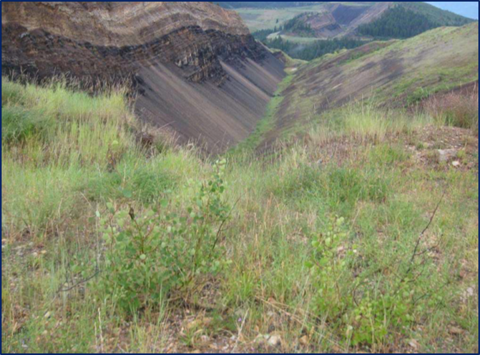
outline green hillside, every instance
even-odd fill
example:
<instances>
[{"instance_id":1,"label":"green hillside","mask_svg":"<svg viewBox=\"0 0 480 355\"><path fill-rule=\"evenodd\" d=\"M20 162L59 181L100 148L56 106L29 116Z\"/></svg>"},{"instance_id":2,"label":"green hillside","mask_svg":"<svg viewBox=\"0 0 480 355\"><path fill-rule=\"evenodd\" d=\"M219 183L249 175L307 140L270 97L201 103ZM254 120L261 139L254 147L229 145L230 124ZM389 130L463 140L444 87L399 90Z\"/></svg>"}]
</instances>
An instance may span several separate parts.
<instances>
[{"instance_id":1,"label":"green hillside","mask_svg":"<svg viewBox=\"0 0 480 355\"><path fill-rule=\"evenodd\" d=\"M453 13L452 12L440 9L432 5L422 2L397 2L398 5L427 17L429 20L442 26L461 26L470 23L475 21Z\"/></svg>"},{"instance_id":2,"label":"green hillside","mask_svg":"<svg viewBox=\"0 0 480 355\"><path fill-rule=\"evenodd\" d=\"M263 42L269 47L282 50L297 59L310 60L341 49L351 49L372 40L401 39L410 38L429 30L444 26L462 26L475 21L437 8L425 3L392 3L388 9L380 3L368 2L356 3L338 2L326 2L313 4L307 3L299 7L297 3L287 6L261 8L257 7L235 7L250 29L255 38Z\"/></svg>"},{"instance_id":3,"label":"green hillside","mask_svg":"<svg viewBox=\"0 0 480 355\"><path fill-rule=\"evenodd\" d=\"M231 9L248 8L271 9L288 8L301 7L320 4L325 2L262 2L252 1L250 2L214 2L220 6Z\"/></svg>"},{"instance_id":4,"label":"green hillside","mask_svg":"<svg viewBox=\"0 0 480 355\"><path fill-rule=\"evenodd\" d=\"M369 23L361 25L357 30L360 35L365 36L369 36L377 39L400 38L407 38L412 37L431 29L443 26L462 26L474 21L447 11L441 10L431 5L424 3L397 3L396 6L389 9L379 18Z\"/></svg>"},{"instance_id":5,"label":"green hillside","mask_svg":"<svg viewBox=\"0 0 480 355\"><path fill-rule=\"evenodd\" d=\"M304 130L304 124L322 119L324 112L358 100L371 100L376 106L404 107L413 105L438 92L444 92L459 86L478 81L478 24L474 23L463 27L444 27L435 29L406 40L393 40L386 42L373 42L355 49L327 55L310 62L289 78L289 84L282 92L283 101L275 109L275 127L259 142L260 146L272 143L276 138Z\"/></svg>"}]
</instances>

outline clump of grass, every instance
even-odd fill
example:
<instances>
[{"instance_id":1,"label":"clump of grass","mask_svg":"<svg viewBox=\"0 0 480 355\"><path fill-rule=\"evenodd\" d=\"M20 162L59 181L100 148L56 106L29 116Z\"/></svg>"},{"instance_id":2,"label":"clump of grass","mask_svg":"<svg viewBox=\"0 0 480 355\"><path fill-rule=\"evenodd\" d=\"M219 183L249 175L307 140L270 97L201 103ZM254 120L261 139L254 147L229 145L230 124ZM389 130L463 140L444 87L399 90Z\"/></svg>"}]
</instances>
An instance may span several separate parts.
<instances>
[{"instance_id":1,"label":"clump of grass","mask_svg":"<svg viewBox=\"0 0 480 355\"><path fill-rule=\"evenodd\" d=\"M421 127L429 122L430 118L426 115L416 114L414 117L401 109L393 110L380 109L371 101L361 101L326 113L309 131L309 136L314 142L319 143L330 140L334 137L343 137L352 139L360 143L381 143L398 134L406 134L407 136L417 128Z\"/></svg>"},{"instance_id":2,"label":"clump of grass","mask_svg":"<svg viewBox=\"0 0 480 355\"><path fill-rule=\"evenodd\" d=\"M132 157L123 159L112 172L100 170L92 174L92 177L87 181L85 186L81 186L80 190L85 191L85 195L93 201L101 201L106 202L121 199L127 194L132 196L136 200L145 204L149 204L162 199L175 184L176 178L171 171L164 169L160 159L151 164L145 165L143 161L137 161L137 157Z\"/></svg>"},{"instance_id":3,"label":"clump of grass","mask_svg":"<svg viewBox=\"0 0 480 355\"><path fill-rule=\"evenodd\" d=\"M2 108L2 140L6 143L17 143L25 140L29 137L44 137L48 135L48 132L52 130L54 123L49 117L44 115L41 111L33 110L25 110L24 108L17 106L7 106Z\"/></svg>"}]
</instances>

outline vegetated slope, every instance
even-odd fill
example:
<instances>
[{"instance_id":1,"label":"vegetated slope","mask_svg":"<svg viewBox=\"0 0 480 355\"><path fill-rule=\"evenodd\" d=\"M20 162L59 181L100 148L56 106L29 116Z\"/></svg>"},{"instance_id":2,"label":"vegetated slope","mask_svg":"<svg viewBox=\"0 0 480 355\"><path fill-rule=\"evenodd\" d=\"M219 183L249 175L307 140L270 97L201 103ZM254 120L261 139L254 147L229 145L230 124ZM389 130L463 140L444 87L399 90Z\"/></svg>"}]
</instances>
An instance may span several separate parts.
<instances>
[{"instance_id":1,"label":"vegetated slope","mask_svg":"<svg viewBox=\"0 0 480 355\"><path fill-rule=\"evenodd\" d=\"M107 86L119 83L128 85L138 95L135 110L140 118L177 134L181 143L193 140L204 146L207 151L218 152L247 137L263 114L265 108L283 75L283 64L253 38L237 14L209 3L2 3L2 75L23 73L41 80L60 74L79 81L83 88Z\"/></svg>"},{"instance_id":2,"label":"vegetated slope","mask_svg":"<svg viewBox=\"0 0 480 355\"><path fill-rule=\"evenodd\" d=\"M406 9L400 6L396 6L389 9L379 18L369 23L359 26L357 30L358 34L375 38L409 38L436 27L439 27L436 23L431 21L425 16Z\"/></svg>"},{"instance_id":3,"label":"vegetated slope","mask_svg":"<svg viewBox=\"0 0 480 355\"><path fill-rule=\"evenodd\" d=\"M437 92L449 90L478 80L478 24L474 23L461 27L441 27L407 40L393 40L386 42L373 42L352 50L322 57L301 68L290 80L290 84L279 94L284 97L275 109L275 128L267 134L260 146L269 145L279 136L309 121L319 119L326 110L337 108L355 100L368 99L373 100L376 105L401 106L411 105Z\"/></svg>"},{"instance_id":4,"label":"vegetated slope","mask_svg":"<svg viewBox=\"0 0 480 355\"><path fill-rule=\"evenodd\" d=\"M475 21L465 17L454 13L447 10L443 10L432 5L424 2L397 2L398 5L415 12L426 16L429 20L437 23L444 26L459 26L467 24Z\"/></svg>"},{"instance_id":5,"label":"vegetated slope","mask_svg":"<svg viewBox=\"0 0 480 355\"><path fill-rule=\"evenodd\" d=\"M283 26L282 33L288 34L289 33L299 36L312 37L319 37L317 38L325 37L327 38L334 37L342 31L341 26L336 21L333 15L328 12L321 13L309 12L305 12L286 22Z\"/></svg>"},{"instance_id":6,"label":"vegetated slope","mask_svg":"<svg viewBox=\"0 0 480 355\"><path fill-rule=\"evenodd\" d=\"M414 4L409 6L409 3L397 3L391 7L380 16L373 21L363 24L357 28L358 35L369 36L375 38L408 38L437 27L444 26L461 26L474 21L442 10L429 8L429 4Z\"/></svg>"},{"instance_id":7,"label":"vegetated slope","mask_svg":"<svg viewBox=\"0 0 480 355\"><path fill-rule=\"evenodd\" d=\"M130 126L137 124L122 92L114 91L93 96L54 84L45 88L2 80L2 353L106 353L291 352L318 353L478 352L478 131L442 125L427 116L404 112L375 110L370 104L331 114L340 123L325 132L323 125L308 139L278 150L274 160L258 155L233 155L216 162L202 157L194 147L170 146L162 137L149 144L138 144ZM478 120L478 91L469 98L472 116Z\"/></svg>"}]
</instances>

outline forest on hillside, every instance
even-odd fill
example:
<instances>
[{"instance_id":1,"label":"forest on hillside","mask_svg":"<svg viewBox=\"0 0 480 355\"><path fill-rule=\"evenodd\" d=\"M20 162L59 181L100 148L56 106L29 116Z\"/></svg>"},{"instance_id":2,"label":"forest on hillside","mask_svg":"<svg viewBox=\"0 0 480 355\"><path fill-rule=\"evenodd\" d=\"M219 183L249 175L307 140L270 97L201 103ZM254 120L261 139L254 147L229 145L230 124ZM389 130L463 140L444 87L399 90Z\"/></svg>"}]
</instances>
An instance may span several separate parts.
<instances>
[{"instance_id":1,"label":"forest on hillside","mask_svg":"<svg viewBox=\"0 0 480 355\"><path fill-rule=\"evenodd\" d=\"M283 30L286 31L291 32L296 34L294 35L302 36L315 37L315 31L312 29L310 24L305 21L305 16L308 16L308 14L301 14L288 21L283 25Z\"/></svg>"},{"instance_id":2,"label":"forest on hillside","mask_svg":"<svg viewBox=\"0 0 480 355\"><path fill-rule=\"evenodd\" d=\"M401 38L399 39L410 38L426 31L440 26L439 24L428 19L426 16L404 8L404 7L397 6L387 10L381 17L374 21L367 24L362 25L358 27L358 32L360 35L372 37L376 39L382 39Z\"/></svg>"}]
</instances>

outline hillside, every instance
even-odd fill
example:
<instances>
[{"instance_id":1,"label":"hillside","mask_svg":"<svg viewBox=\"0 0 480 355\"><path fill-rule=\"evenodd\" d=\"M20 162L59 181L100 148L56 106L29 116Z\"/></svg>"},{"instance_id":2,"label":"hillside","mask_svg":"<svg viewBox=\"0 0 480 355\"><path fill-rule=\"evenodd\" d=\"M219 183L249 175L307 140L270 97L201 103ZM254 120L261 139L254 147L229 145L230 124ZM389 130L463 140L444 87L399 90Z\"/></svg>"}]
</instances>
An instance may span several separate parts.
<instances>
[{"instance_id":1,"label":"hillside","mask_svg":"<svg viewBox=\"0 0 480 355\"><path fill-rule=\"evenodd\" d=\"M43 80L62 73L85 88L129 83L132 96L137 95L135 112L145 121L177 134L180 142L196 141L210 152L221 152L234 143L247 137L263 114L265 107L283 76L283 65L271 55L269 51L255 41L237 14L208 3L136 3L33 3L2 3L2 74L12 76L22 73Z\"/></svg>"},{"instance_id":2,"label":"hillside","mask_svg":"<svg viewBox=\"0 0 480 355\"><path fill-rule=\"evenodd\" d=\"M373 42L361 47L334 55L327 55L304 66L290 78L288 86L281 92L282 100L275 108L275 127L260 145L269 144L277 137L307 122L322 119L323 112L357 100L371 98L376 104L400 107L413 104L435 93L449 90L478 80L478 24L474 23L463 27L444 27L432 30L410 39L384 42Z\"/></svg>"},{"instance_id":3,"label":"hillside","mask_svg":"<svg viewBox=\"0 0 480 355\"><path fill-rule=\"evenodd\" d=\"M2 346L1 353L479 353L479 238L478 23L432 29L411 38L359 43L350 38L316 41L330 45L316 49L336 51L307 62L257 43L237 14L210 3L3 2L2 7L2 239ZM354 3L332 3L276 8L274 2L266 12L282 10L290 18L321 6L353 7ZM356 47L342 51L342 44ZM355 21L346 15L342 22Z\"/></svg>"},{"instance_id":4,"label":"hillside","mask_svg":"<svg viewBox=\"0 0 480 355\"><path fill-rule=\"evenodd\" d=\"M312 25L317 28L310 37L325 38L330 38L355 35L356 29L361 25L369 24L381 18L388 9L397 6L419 16L434 27L445 26L460 26L472 22L472 20L438 8L426 3L390 2L379 3L375 2L302 2L268 3L256 2L253 6L250 2L238 3L225 2L218 5L228 8L233 8L240 14L247 25L252 31L267 29L280 28L294 18L301 20L304 26ZM287 33L286 37L294 38L302 33ZM305 16L309 13L315 13L317 16ZM397 17L397 23L401 24L402 19ZM328 27L337 29L328 31ZM325 27L325 34L320 30Z\"/></svg>"},{"instance_id":5,"label":"hillside","mask_svg":"<svg viewBox=\"0 0 480 355\"><path fill-rule=\"evenodd\" d=\"M295 3L290 7L281 6L277 8L269 6L267 8L237 7L237 11L251 30L254 37L271 48L282 50L294 58L304 60L311 60L341 49L352 49L373 40L404 39L412 37L431 29L443 26L460 26L473 22L473 20L442 10L425 3L383 2L357 2L353 3L343 2L321 2L317 3L306 3L302 7ZM248 7L248 2L243 5Z\"/></svg>"},{"instance_id":6,"label":"hillside","mask_svg":"<svg viewBox=\"0 0 480 355\"><path fill-rule=\"evenodd\" d=\"M317 4L319 2L272 2L260 2L254 1L256 2L215 2L220 6L231 9L248 8L256 8L265 9L276 8L274 9L283 8L291 8L308 6Z\"/></svg>"},{"instance_id":7,"label":"hillside","mask_svg":"<svg viewBox=\"0 0 480 355\"><path fill-rule=\"evenodd\" d=\"M431 21L444 26L459 26L464 25L468 23L473 22L473 20L446 10L443 10L427 3L423 2L400 2L399 5L423 15L424 15Z\"/></svg>"}]
</instances>

